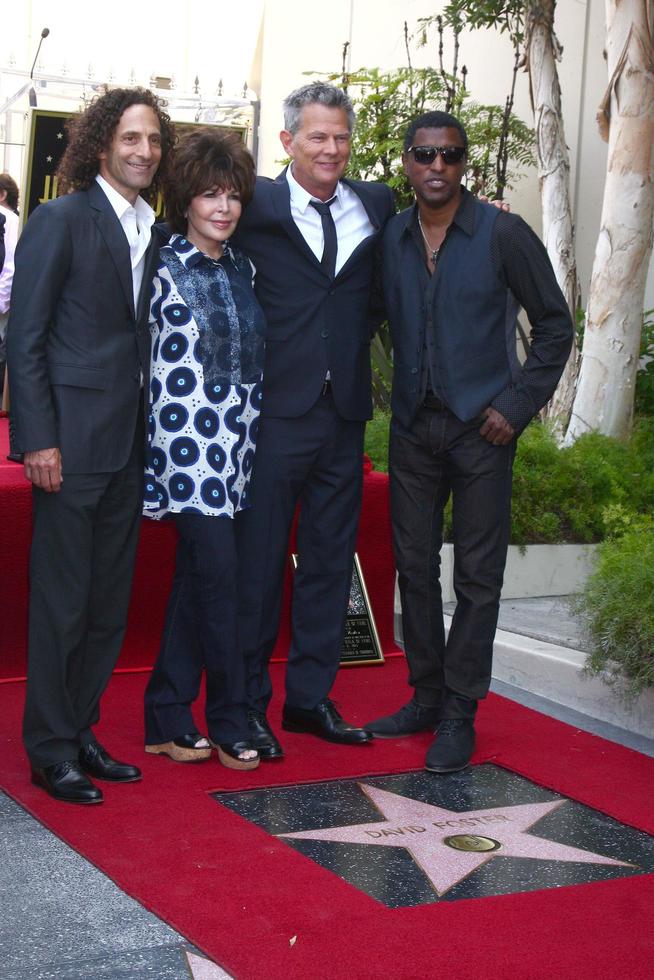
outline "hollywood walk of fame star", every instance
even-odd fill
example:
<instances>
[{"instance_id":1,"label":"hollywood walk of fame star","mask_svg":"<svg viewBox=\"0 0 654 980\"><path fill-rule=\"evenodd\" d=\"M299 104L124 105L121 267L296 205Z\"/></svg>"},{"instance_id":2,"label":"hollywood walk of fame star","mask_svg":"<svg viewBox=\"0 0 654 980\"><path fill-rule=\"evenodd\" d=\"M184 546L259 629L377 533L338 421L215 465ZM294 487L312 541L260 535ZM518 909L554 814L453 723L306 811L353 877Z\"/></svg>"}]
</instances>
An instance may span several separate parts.
<instances>
[{"instance_id":1,"label":"hollywood walk of fame star","mask_svg":"<svg viewBox=\"0 0 654 980\"><path fill-rule=\"evenodd\" d=\"M303 839L376 846L405 848L424 872L437 894L441 896L490 860L500 856L556 861L631 867L628 863L531 835L527 832L541 818L564 804L565 800L459 812L450 810L364 784L358 784L385 818L380 821L354 825L281 834L280 838Z\"/></svg>"}]
</instances>

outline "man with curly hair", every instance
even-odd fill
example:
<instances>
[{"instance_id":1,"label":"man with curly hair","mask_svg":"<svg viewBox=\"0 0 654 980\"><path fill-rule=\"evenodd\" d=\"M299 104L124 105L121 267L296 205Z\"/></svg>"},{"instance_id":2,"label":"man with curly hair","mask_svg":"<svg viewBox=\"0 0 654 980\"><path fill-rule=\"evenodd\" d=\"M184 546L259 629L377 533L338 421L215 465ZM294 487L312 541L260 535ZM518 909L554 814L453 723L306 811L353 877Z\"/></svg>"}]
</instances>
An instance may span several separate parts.
<instances>
[{"instance_id":1,"label":"man with curly hair","mask_svg":"<svg viewBox=\"0 0 654 980\"><path fill-rule=\"evenodd\" d=\"M143 392L147 390L151 346L147 321L149 288L158 251L150 243L155 214L139 193L150 186L173 145L174 131L161 103L149 90L115 89L95 99L70 127L68 145L57 173L65 196L39 206L30 218L18 244L8 334L8 361L16 438L24 457L25 476L33 486L33 531L30 565L28 678L23 733L34 782L58 800L75 803L101 803L102 794L89 777L119 782L140 780L138 768L115 761L97 741L92 730L99 717L99 701L117 659L125 629L140 518L144 445Z\"/></svg>"}]
</instances>

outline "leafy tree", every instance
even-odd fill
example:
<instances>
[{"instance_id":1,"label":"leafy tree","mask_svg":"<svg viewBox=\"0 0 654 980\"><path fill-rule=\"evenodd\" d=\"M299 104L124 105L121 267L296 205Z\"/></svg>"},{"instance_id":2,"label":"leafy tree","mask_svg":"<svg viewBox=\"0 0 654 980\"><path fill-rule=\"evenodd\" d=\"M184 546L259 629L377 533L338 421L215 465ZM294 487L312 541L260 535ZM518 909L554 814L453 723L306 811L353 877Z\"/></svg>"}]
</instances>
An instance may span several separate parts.
<instances>
[{"instance_id":1,"label":"leafy tree","mask_svg":"<svg viewBox=\"0 0 654 980\"><path fill-rule=\"evenodd\" d=\"M652 253L654 218L654 77L654 20L651 0L606 0L606 51L608 86L598 114L599 131L608 144L608 159L601 218L588 299L581 368L566 440L572 442L585 432L594 430L622 438L629 433L632 424L641 340L646 279Z\"/></svg>"},{"instance_id":2,"label":"leafy tree","mask_svg":"<svg viewBox=\"0 0 654 980\"><path fill-rule=\"evenodd\" d=\"M357 123L353 137L349 172L358 178L383 180L395 190L399 207L407 207L414 199L402 169L401 160L404 133L411 120L424 112L438 109L451 112L459 117L468 131L470 146L467 180L472 193L501 197L505 187L513 186L527 166L534 163L534 133L527 125L504 106L482 104L471 99L467 86L467 68L458 66L458 30L453 28L453 62L450 72L444 67L444 25L438 24L438 51L432 68L414 68L411 62L411 40L421 45L429 43L430 25L423 23L416 38L411 38L405 22L404 31L408 66L389 71L363 67L353 72L345 71L346 44L343 50L343 66L340 72L331 73L328 78L348 91L357 112ZM504 163L499 162L503 154L507 157Z\"/></svg>"}]
</instances>

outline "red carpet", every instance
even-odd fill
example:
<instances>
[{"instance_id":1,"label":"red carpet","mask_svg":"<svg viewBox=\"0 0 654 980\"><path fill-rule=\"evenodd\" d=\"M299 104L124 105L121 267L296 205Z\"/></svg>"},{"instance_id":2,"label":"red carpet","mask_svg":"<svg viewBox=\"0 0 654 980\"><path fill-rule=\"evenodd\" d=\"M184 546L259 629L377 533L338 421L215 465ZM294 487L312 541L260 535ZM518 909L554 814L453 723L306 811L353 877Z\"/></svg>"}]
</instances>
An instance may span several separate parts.
<instances>
[{"instance_id":1,"label":"red carpet","mask_svg":"<svg viewBox=\"0 0 654 980\"><path fill-rule=\"evenodd\" d=\"M31 530L31 494L21 466L5 460L8 449L7 418L0 418L0 567L2 571L2 587L0 591L0 679L24 678L26 667L28 555ZM173 568L176 533L170 524L143 520L127 634L118 667L127 670L151 666L156 655ZM397 653L393 638L393 609L394 567L392 558L388 504L388 483L386 474L372 472L365 474L363 510L357 547L376 622L384 655ZM279 638L274 659L285 659L289 645L290 565L289 561L287 592Z\"/></svg>"},{"instance_id":2,"label":"red carpet","mask_svg":"<svg viewBox=\"0 0 654 980\"><path fill-rule=\"evenodd\" d=\"M535 892L390 910L209 798L208 791L378 774L421 768L429 735L357 748L336 747L307 736L285 734L286 761L245 774L232 773L214 761L188 768L141 752L141 700L146 674L115 675L104 700L104 717L97 734L118 757L141 762L144 782L128 786L104 786L106 803L93 809L60 805L30 785L19 737L23 684L0 686L0 784L43 823L240 980L376 980L388 976L394 980L552 978L641 980L652 975L654 875ZM648 758L491 695L480 710L477 763L491 761L650 833L654 832L654 763ZM395 659L382 667L341 670L334 693L346 717L359 722L394 708L407 696L404 662ZM278 729L284 667L274 667L277 693L270 719Z\"/></svg>"}]
</instances>

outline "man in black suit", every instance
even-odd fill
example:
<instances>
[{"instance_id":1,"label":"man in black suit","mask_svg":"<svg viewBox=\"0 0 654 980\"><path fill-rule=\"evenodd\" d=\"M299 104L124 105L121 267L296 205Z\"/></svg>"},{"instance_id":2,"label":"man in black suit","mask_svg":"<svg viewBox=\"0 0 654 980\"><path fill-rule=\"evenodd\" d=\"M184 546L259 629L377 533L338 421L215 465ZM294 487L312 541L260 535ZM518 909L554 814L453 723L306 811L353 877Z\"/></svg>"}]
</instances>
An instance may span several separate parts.
<instances>
[{"instance_id":1,"label":"man in black suit","mask_svg":"<svg viewBox=\"0 0 654 980\"><path fill-rule=\"evenodd\" d=\"M171 123L154 94L144 89L114 89L94 101L71 125L69 142L58 171L65 196L39 206L30 218L18 244L8 335L8 354L13 416L18 444L24 455L25 476L33 484L33 532L30 567L28 679L23 733L34 782L59 800L78 803L100 803L102 794L89 777L124 782L141 778L137 767L115 761L95 739L92 728L99 718L99 700L118 657L125 629L141 509L144 439L143 390L147 390L150 345L147 318L152 266L157 257L150 240L154 213L138 192L150 186L174 139Z\"/></svg>"},{"instance_id":2,"label":"man in black suit","mask_svg":"<svg viewBox=\"0 0 654 980\"><path fill-rule=\"evenodd\" d=\"M288 661L283 727L289 731L308 732L335 742L362 744L371 736L345 723L328 697L339 665L361 500L363 439L366 420L371 416L370 339L377 323L370 311L374 253L382 228L394 210L392 192L382 184L341 179L348 163L354 114L350 100L343 91L319 81L296 90L284 102L285 126L280 138L292 164L275 180L259 178L254 198L241 219L236 240L256 266L255 288L268 321L262 409L252 490L252 507L241 516L241 639L247 663L251 733L262 760L280 758L283 750L265 718L271 692L268 662L277 637L288 543L295 510L299 502L298 565L293 585L292 638Z\"/></svg>"},{"instance_id":3,"label":"man in black suit","mask_svg":"<svg viewBox=\"0 0 654 980\"><path fill-rule=\"evenodd\" d=\"M364 726L377 737L399 737L436 728L436 738L427 754L426 769L443 774L467 766L475 745L474 720L478 701L487 694L491 677L492 651L509 536L513 461L518 436L554 392L572 344L572 319L542 243L522 219L479 201L462 186L468 147L466 132L458 119L444 112L431 112L414 119L405 135L403 165L416 196L416 204L392 219L384 230L382 282L393 340L394 362L389 467L394 550L402 604L404 640L414 698L394 713ZM444 633L439 571L444 508L451 493L456 607L447 642ZM528 355L521 365L516 354L516 316L522 305L533 328Z\"/></svg>"}]
</instances>

